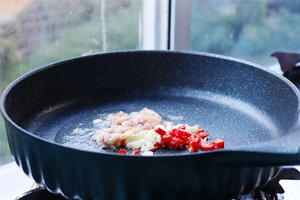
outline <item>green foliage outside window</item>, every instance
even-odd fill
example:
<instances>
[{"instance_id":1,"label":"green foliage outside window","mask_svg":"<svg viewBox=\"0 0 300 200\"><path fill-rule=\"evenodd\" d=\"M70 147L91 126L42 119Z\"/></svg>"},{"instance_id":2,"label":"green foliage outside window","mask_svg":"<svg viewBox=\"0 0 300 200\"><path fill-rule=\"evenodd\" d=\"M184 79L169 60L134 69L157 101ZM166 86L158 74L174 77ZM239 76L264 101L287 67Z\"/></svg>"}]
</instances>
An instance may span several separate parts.
<instances>
[{"instance_id":1,"label":"green foliage outside window","mask_svg":"<svg viewBox=\"0 0 300 200\"><path fill-rule=\"evenodd\" d=\"M299 40L300 30L300 2L290 0L286 1L278 0L242 0L238 1L234 0L212 1L193 1L191 27L191 38L190 42L192 50L200 51L204 51L222 54L245 59L266 66L272 64L277 61L269 55L275 51L291 51L300 52L300 46Z\"/></svg>"},{"instance_id":2,"label":"green foliage outside window","mask_svg":"<svg viewBox=\"0 0 300 200\"><path fill-rule=\"evenodd\" d=\"M63 59L82 55L88 53L96 53L102 51L101 10L101 0L33 0L22 12L17 14L14 19L8 23L0 24L0 94L10 82L22 74L43 65ZM131 49L135 49L139 48L138 31L139 18L141 11L141 2L133 0L115 0L106 2L107 50L108 51ZM0 165L11 160L2 117L0 117Z\"/></svg>"}]
</instances>

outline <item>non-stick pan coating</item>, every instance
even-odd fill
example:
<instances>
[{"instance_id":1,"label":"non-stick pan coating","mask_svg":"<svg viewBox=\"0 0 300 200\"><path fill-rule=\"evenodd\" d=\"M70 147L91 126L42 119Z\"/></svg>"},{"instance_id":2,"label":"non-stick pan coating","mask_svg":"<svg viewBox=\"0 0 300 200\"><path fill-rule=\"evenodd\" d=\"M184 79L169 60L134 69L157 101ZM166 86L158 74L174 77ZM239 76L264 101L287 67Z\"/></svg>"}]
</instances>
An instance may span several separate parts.
<instances>
[{"instance_id":1,"label":"non-stick pan coating","mask_svg":"<svg viewBox=\"0 0 300 200\"><path fill-rule=\"evenodd\" d=\"M252 106L243 102L223 96L199 90L180 89L178 90L167 89L165 92L159 89L154 91L149 91L130 92L126 95L117 95L113 97L109 96L105 97L92 99L91 97L86 97L82 101L74 102L67 106L65 103L63 107L55 108L49 110L35 118L28 126L28 130L45 139L77 148L88 149L98 151L100 150L95 141L90 140L93 133L94 126L92 122L95 118L104 120L108 114L121 111L130 112L138 111L145 107L155 110L165 119L176 123L201 124L211 135L211 139L221 138L226 141L226 148L241 145L249 145L264 141L270 140L283 134L284 129L273 122L271 118ZM75 128L81 129L83 133L72 133ZM91 131L86 129L92 129Z\"/></svg>"},{"instance_id":2,"label":"non-stick pan coating","mask_svg":"<svg viewBox=\"0 0 300 200\"><path fill-rule=\"evenodd\" d=\"M3 95L1 103L1 108L5 121L11 151L18 165L38 183L43 184L49 191L62 194L66 197L74 199L222 199L250 191L254 188L265 183L277 173L276 165L287 164L300 164L299 146L300 140L299 134L288 132L297 122L299 111L299 99L297 89L287 80L252 64L214 55L159 51L134 51L103 54L71 59L43 67L20 78L10 85ZM87 137L71 134L74 128L91 128L93 119L104 118L106 114L121 111L130 112L139 110L146 106L160 113L164 119L178 123L201 124L213 138L222 138L226 142L224 150L202 153L188 153L184 151L159 151L152 157L121 155L115 152L100 152L96 144Z\"/></svg>"}]
</instances>

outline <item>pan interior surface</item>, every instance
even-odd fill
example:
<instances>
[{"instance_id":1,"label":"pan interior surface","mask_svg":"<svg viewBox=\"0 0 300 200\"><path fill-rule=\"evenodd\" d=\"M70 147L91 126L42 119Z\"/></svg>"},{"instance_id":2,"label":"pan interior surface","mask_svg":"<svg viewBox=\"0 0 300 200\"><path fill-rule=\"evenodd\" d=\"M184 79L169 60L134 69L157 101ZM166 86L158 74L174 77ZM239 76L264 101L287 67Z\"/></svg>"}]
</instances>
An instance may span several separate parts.
<instances>
[{"instance_id":1,"label":"pan interior surface","mask_svg":"<svg viewBox=\"0 0 300 200\"><path fill-rule=\"evenodd\" d=\"M226 141L226 148L242 145L250 145L259 142L270 140L280 135L280 130L272 120L266 115L254 107L244 102L221 95L214 94L208 91L200 91L185 89L162 89L154 91L136 91L129 94L111 94L104 98L89 97L70 103L66 103L49 108L41 113L29 123L27 130L47 140L72 147L77 148L95 151L101 151L96 142L91 140L91 137L100 127L92 122L95 120L105 120L107 115L121 111L128 112L138 111L146 107L158 112L166 121L171 121L175 124L179 123L193 125L197 124L203 126L207 132L211 134L211 139L221 138ZM103 151L112 151L108 149Z\"/></svg>"},{"instance_id":2,"label":"pan interior surface","mask_svg":"<svg viewBox=\"0 0 300 200\"><path fill-rule=\"evenodd\" d=\"M152 109L160 114L164 120L178 123L203 126L213 139L218 138L225 140L225 149L242 145L250 145L279 138L287 134L288 130L293 126L298 118L299 98L295 88L291 86L289 82L271 73L249 64L212 55L171 52L121 52L95 55L71 59L46 66L19 79L9 90L5 98L4 105L7 115L14 123L35 135L52 142L76 148L102 152L95 142L90 140L96 128L93 120L98 119L105 120L106 114L115 113L120 111L129 112L138 111L145 107ZM24 135L31 136L24 131ZM186 153L182 151L178 153Z\"/></svg>"}]
</instances>

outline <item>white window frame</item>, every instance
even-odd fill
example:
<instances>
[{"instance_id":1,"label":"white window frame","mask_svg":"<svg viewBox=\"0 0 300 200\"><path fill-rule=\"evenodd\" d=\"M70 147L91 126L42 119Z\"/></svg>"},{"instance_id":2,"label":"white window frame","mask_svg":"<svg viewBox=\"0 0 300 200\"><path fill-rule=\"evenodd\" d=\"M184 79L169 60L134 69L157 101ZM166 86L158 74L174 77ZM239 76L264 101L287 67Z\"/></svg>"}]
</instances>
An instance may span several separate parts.
<instances>
[{"instance_id":1,"label":"white window frame","mask_svg":"<svg viewBox=\"0 0 300 200\"><path fill-rule=\"evenodd\" d=\"M148 50L155 50L153 49L159 50L168 49L169 23L169 0L143 0L142 24L140 32L141 43L141 49Z\"/></svg>"},{"instance_id":2,"label":"white window frame","mask_svg":"<svg viewBox=\"0 0 300 200\"><path fill-rule=\"evenodd\" d=\"M192 0L143 0L143 6L142 21L140 31L141 45L141 49L148 50L167 50L190 50L190 32L191 16Z\"/></svg>"},{"instance_id":3,"label":"white window frame","mask_svg":"<svg viewBox=\"0 0 300 200\"><path fill-rule=\"evenodd\" d=\"M191 18L192 0L170 0L170 11L169 15L170 25L169 32L170 30L170 41L169 48L167 49L174 50L190 50L190 32Z\"/></svg>"}]
</instances>

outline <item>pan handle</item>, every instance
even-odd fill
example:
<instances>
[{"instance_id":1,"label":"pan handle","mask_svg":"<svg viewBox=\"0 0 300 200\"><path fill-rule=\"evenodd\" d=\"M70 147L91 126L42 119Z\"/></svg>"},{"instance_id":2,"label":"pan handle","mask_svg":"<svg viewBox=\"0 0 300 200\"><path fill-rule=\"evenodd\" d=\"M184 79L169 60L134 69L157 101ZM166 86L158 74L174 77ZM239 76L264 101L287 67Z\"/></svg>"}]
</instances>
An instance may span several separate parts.
<instances>
[{"instance_id":1,"label":"pan handle","mask_svg":"<svg viewBox=\"0 0 300 200\"><path fill-rule=\"evenodd\" d=\"M288 132L283 136L275 138L275 139L257 143L258 144L249 145L237 146L239 147L226 148L222 151L216 152L214 153L222 153L230 155L218 156L218 162L221 164L231 164L247 166L273 166L296 165L300 165L300 117L295 126ZM227 158L230 157L230 159Z\"/></svg>"},{"instance_id":2,"label":"pan handle","mask_svg":"<svg viewBox=\"0 0 300 200\"><path fill-rule=\"evenodd\" d=\"M218 162L225 165L230 164L248 166L272 166L295 165L300 165L300 127L298 127L298 131L294 131L291 133L281 137L271 140L251 145L247 145L226 149L222 152L214 152L218 153L231 154L218 157ZM230 157L230 159L227 158Z\"/></svg>"}]
</instances>

